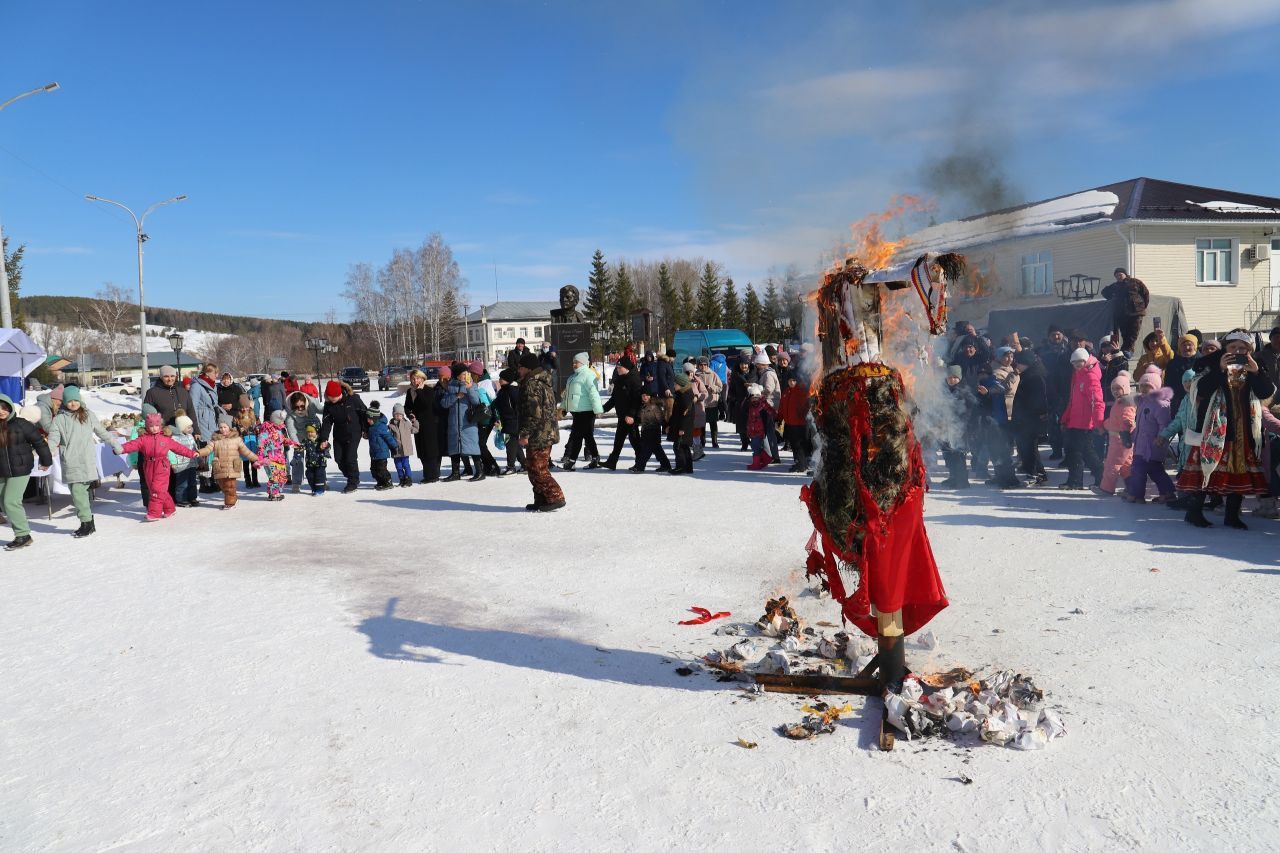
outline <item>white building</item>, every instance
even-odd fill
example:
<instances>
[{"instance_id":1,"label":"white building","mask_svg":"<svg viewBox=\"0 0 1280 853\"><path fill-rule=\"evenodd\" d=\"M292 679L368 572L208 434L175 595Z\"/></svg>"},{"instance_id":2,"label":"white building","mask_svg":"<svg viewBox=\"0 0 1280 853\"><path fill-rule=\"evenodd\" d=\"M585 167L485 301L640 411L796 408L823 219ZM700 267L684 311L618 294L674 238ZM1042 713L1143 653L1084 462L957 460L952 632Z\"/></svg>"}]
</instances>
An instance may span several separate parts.
<instances>
[{"instance_id":1,"label":"white building","mask_svg":"<svg viewBox=\"0 0 1280 853\"><path fill-rule=\"evenodd\" d=\"M1145 282L1152 294L1181 298L1190 325L1215 334L1239 326L1266 329L1280 320L1280 316L1280 199L1144 178L1137 178L1019 207L932 226L905 238L897 259L911 260L926 250L962 252L969 260L969 280L952 295L951 316L983 325L990 310L1048 305L1059 301L1054 291L1054 282L1077 274L1099 279L1102 287L1111 282L1113 269L1121 267Z\"/></svg>"},{"instance_id":2,"label":"white building","mask_svg":"<svg viewBox=\"0 0 1280 853\"><path fill-rule=\"evenodd\" d=\"M560 308L559 301L500 301L469 312L455 323L456 339L467 342L460 349L460 358L466 361L481 357L489 366L506 360L508 352L514 348L518 338L524 338L528 348L536 351L546 338L546 327L551 324L550 311Z\"/></svg>"}]
</instances>

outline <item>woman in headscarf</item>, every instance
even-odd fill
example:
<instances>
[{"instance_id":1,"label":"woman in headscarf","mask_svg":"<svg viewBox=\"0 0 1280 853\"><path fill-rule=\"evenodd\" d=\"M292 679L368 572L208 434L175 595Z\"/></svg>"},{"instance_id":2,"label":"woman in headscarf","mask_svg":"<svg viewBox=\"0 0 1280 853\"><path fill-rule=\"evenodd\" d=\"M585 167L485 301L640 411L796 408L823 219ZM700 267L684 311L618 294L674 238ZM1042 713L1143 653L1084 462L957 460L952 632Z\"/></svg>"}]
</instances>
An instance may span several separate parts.
<instances>
[{"instance_id":1,"label":"woman in headscarf","mask_svg":"<svg viewBox=\"0 0 1280 853\"><path fill-rule=\"evenodd\" d=\"M1237 328L1222 338L1223 350L1201 357L1196 366L1205 372L1192 382L1188 395L1188 411L1192 420L1187 433L1189 448L1186 462L1177 480L1177 488L1191 493L1185 520L1196 527L1211 527L1203 512L1207 495L1226 497L1225 525L1237 529L1247 529L1240 516L1244 495L1267 495L1269 486L1260 463L1261 451L1262 405L1276 393L1276 386L1260 369L1252 354L1252 334Z\"/></svg>"}]
</instances>

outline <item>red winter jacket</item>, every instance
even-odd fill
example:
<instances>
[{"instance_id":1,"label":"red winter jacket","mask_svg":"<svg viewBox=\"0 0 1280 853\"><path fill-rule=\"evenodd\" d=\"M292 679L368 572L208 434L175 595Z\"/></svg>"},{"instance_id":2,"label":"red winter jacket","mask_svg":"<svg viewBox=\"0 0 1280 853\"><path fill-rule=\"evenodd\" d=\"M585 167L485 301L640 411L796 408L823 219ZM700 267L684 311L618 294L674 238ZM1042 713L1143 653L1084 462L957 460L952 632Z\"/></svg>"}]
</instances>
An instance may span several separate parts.
<instances>
[{"instance_id":1,"label":"red winter jacket","mask_svg":"<svg viewBox=\"0 0 1280 853\"><path fill-rule=\"evenodd\" d=\"M799 384L787 388L782 392L779 413L784 425L791 426L803 426L806 422L806 417L809 406L809 397L808 388Z\"/></svg>"},{"instance_id":2,"label":"red winter jacket","mask_svg":"<svg viewBox=\"0 0 1280 853\"><path fill-rule=\"evenodd\" d=\"M1105 406L1101 384L1101 369L1097 359L1091 356L1084 366L1073 370L1071 380L1069 402L1061 418L1061 425L1066 428L1091 430L1103 424L1105 413Z\"/></svg>"}]
</instances>

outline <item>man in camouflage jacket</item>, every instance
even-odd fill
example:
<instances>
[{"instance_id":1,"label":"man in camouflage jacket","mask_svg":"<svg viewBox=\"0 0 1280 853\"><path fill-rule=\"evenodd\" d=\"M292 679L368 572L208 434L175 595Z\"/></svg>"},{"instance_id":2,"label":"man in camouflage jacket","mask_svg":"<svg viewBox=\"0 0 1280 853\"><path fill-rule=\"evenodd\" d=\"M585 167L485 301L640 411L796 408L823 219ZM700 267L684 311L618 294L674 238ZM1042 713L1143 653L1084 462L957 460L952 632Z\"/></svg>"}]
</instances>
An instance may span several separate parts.
<instances>
[{"instance_id":1,"label":"man in camouflage jacket","mask_svg":"<svg viewBox=\"0 0 1280 853\"><path fill-rule=\"evenodd\" d=\"M565 506L564 494L556 480L551 475L549 470L552 447L560 440L556 397L551 375L540 365L538 357L530 353L521 357L519 367L521 389L519 427L519 443L526 448L527 472L534 494L534 502L525 506L528 511L550 512Z\"/></svg>"}]
</instances>

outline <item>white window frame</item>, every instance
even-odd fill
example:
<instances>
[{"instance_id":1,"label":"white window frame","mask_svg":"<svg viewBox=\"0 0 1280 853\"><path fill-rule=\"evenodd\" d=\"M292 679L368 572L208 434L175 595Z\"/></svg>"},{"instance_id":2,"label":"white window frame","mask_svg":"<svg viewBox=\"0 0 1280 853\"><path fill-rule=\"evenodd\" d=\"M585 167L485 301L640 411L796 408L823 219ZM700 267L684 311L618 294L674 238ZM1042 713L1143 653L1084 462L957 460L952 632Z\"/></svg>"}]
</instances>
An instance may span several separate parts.
<instances>
[{"instance_id":1,"label":"white window frame","mask_svg":"<svg viewBox=\"0 0 1280 853\"><path fill-rule=\"evenodd\" d=\"M1227 287L1236 286L1239 281L1240 259L1239 240L1235 238L1215 237L1197 237L1194 242L1195 264L1193 272L1196 287ZM1203 259L1201 253L1211 253L1215 256L1216 278L1201 280ZM1224 279L1220 277L1223 256L1230 265L1230 272L1228 278ZM1214 241L1228 243L1227 247L1213 247ZM1200 246L1200 242L1208 242L1209 246L1204 248Z\"/></svg>"},{"instance_id":2,"label":"white window frame","mask_svg":"<svg viewBox=\"0 0 1280 853\"><path fill-rule=\"evenodd\" d=\"M1045 250L1020 255L1021 267L1020 292L1022 297L1033 297L1049 295L1053 295L1053 263L1052 250ZM1037 289L1037 279L1043 276L1043 289ZM1031 271L1032 281L1029 289L1027 279L1028 271Z\"/></svg>"}]
</instances>

